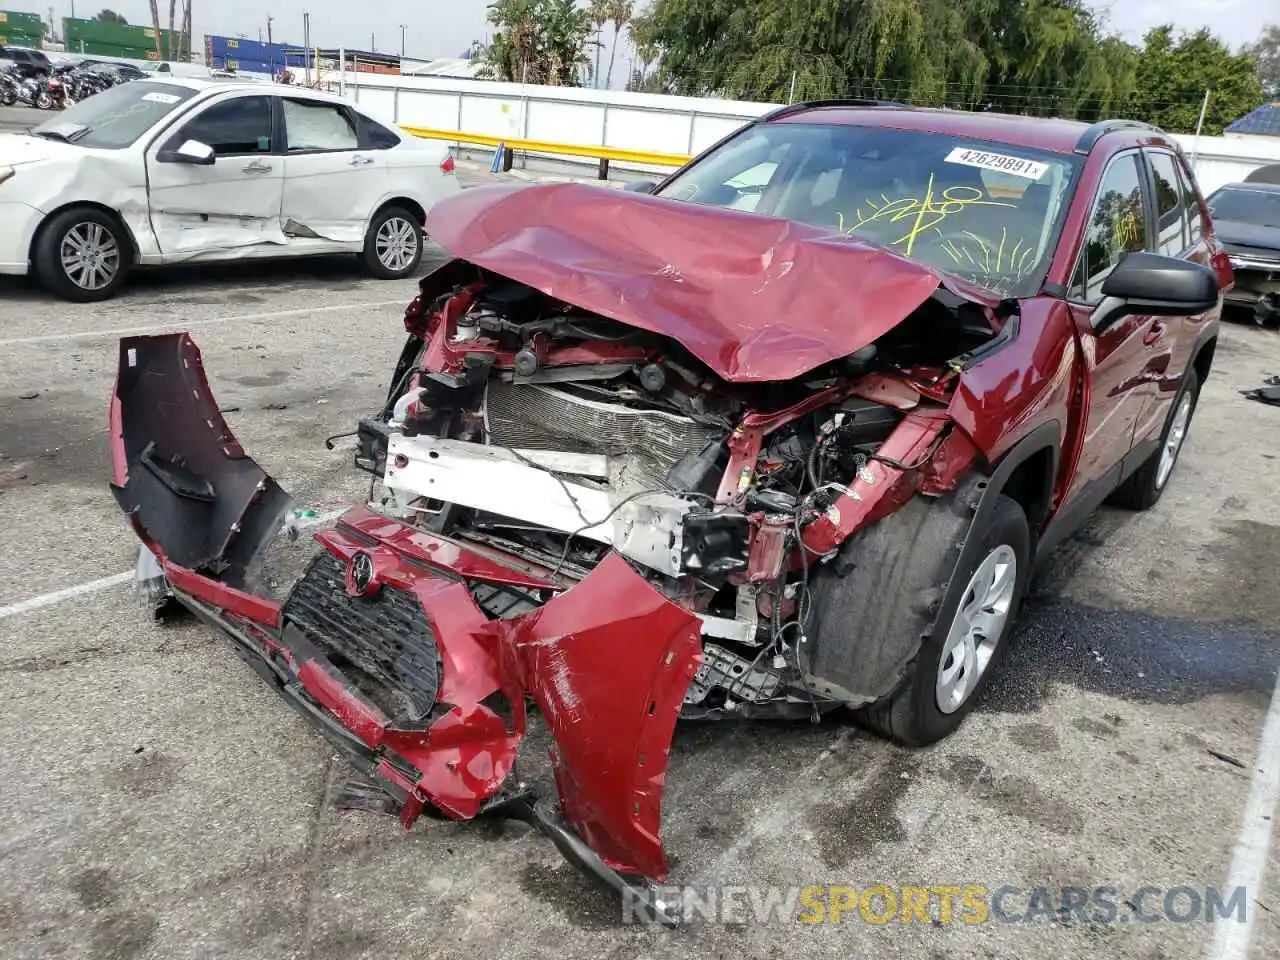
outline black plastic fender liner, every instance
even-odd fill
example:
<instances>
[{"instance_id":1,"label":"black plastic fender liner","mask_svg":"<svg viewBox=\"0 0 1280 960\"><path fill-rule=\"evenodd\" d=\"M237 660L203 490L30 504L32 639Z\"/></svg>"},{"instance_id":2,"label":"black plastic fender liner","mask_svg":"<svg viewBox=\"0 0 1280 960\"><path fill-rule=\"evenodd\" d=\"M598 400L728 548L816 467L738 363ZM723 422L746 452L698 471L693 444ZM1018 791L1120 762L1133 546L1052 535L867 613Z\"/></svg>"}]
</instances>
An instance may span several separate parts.
<instances>
[{"instance_id":1,"label":"black plastic fender liner","mask_svg":"<svg viewBox=\"0 0 1280 960\"><path fill-rule=\"evenodd\" d=\"M986 479L981 498L975 511L971 528L980 526L989 520L998 496L1003 492L1014 471L1029 459L1048 450L1051 458L1051 468L1045 480L1045 487L1041 492L1047 508L1051 503L1052 491L1061 467L1061 446L1063 442L1063 426L1058 420L1051 420L1039 425L1018 441L997 462L995 468ZM1036 524L1034 518L1028 518L1032 525L1033 548L1036 542Z\"/></svg>"},{"instance_id":2,"label":"black plastic fender liner","mask_svg":"<svg viewBox=\"0 0 1280 960\"><path fill-rule=\"evenodd\" d=\"M803 666L819 693L857 705L882 699L898 686L932 626L938 610L954 600L953 593L965 584L952 582L954 571L977 545L972 531L986 528L1005 485L1019 465L1049 449L1052 461L1044 495L1047 504L1059 465L1060 425L1055 419L1032 430L1004 455L990 475L971 473L952 492L940 497L915 496L900 509L847 539L836 561L815 571L813 581L814 612L806 642L801 645Z\"/></svg>"},{"instance_id":3,"label":"black plastic fender liner","mask_svg":"<svg viewBox=\"0 0 1280 960\"><path fill-rule=\"evenodd\" d=\"M220 413L205 376L199 350L186 333L122 338L111 416L111 443L114 466L113 494L123 510L133 516L148 539L169 561L239 588L244 585L246 571L253 558L277 532L291 504L291 498L243 450Z\"/></svg>"}]
</instances>

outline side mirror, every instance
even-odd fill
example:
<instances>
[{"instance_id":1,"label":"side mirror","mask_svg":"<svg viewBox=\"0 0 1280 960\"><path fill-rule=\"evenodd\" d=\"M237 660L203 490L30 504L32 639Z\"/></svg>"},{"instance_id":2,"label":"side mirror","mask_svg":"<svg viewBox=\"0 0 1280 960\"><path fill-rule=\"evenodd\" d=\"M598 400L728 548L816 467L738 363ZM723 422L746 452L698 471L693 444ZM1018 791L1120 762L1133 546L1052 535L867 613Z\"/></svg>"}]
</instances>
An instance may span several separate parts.
<instances>
[{"instance_id":1,"label":"side mirror","mask_svg":"<svg viewBox=\"0 0 1280 960\"><path fill-rule=\"evenodd\" d=\"M162 151L158 156L159 161L166 162L200 165L212 165L215 161L215 153L213 148L209 145L193 139L188 139L175 149Z\"/></svg>"},{"instance_id":2,"label":"side mirror","mask_svg":"<svg viewBox=\"0 0 1280 960\"><path fill-rule=\"evenodd\" d=\"M656 181L645 179L627 181L623 186L623 190L628 192L647 193L651 193L659 185Z\"/></svg>"},{"instance_id":3,"label":"side mirror","mask_svg":"<svg viewBox=\"0 0 1280 960\"><path fill-rule=\"evenodd\" d=\"M1103 299L1095 311L1092 324L1095 332L1101 332L1127 315L1172 316L1191 316L1206 312L1218 305L1221 285L1215 272L1204 264L1151 253L1137 252L1127 254L1117 265L1103 283L1101 291Z\"/></svg>"}]
</instances>

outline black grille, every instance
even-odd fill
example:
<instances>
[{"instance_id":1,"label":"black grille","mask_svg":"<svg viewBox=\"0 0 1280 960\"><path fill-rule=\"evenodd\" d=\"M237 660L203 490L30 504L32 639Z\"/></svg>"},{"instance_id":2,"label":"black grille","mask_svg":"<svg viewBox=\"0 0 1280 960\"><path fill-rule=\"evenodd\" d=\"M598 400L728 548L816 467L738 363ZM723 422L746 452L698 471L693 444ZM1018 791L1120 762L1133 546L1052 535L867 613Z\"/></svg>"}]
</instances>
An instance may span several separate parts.
<instances>
[{"instance_id":1,"label":"black grille","mask_svg":"<svg viewBox=\"0 0 1280 960\"><path fill-rule=\"evenodd\" d=\"M418 599L407 592L384 587L371 597L351 597L345 590L345 567L339 559L324 551L316 556L290 594L283 608L283 619L304 631L310 641L398 726L425 727L438 694L440 666L433 634Z\"/></svg>"}]
</instances>

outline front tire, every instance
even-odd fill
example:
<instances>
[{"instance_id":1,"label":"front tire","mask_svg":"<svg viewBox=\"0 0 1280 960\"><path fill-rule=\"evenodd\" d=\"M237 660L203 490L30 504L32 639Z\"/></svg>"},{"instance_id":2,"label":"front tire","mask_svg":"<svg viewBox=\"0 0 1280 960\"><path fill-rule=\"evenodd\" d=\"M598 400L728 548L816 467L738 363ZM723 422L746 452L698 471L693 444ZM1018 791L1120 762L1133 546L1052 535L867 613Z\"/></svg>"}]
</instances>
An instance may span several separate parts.
<instances>
[{"instance_id":1,"label":"front tire","mask_svg":"<svg viewBox=\"0 0 1280 960\"><path fill-rule=\"evenodd\" d=\"M37 93L35 101L35 105L38 109L45 110L51 110L53 106L53 99L50 93L46 90L42 90Z\"/></svg>"},{"instance_id":2,"label":"front tire","mask_svg":"<svg viewBox=\"0 0 1280 960\"><path fill-rule=\"evenodd\" d=\"M42 229L35 245L33 263L37 279L44 288L59 298L74 302L94 302L108 299L117 293L124 281L131 263L131 249L122 226L109 214L92 207L72 207L52 217Z\"/></svg>"},{"instance_id":3,"label":"front tire","mask_svg":"<svg viewBox=\"0 0 1280 960\"><path fill-rule=\"evenodd\" d=\"M902 684L891 695L861 711L861 720L878 733L906 746L923 746L937 742L956 730L974 706L981 691L988 685L1002 660L1031 571L1031 535L1026 515L1019 503L1001 494L982 529L972 531L976 549L965 549L953 571L941 606L925 633L923 643Z\"/></svg>"},{"instance_id":4,"label":"front tire","mask_svg":"<svg viewBox=\"0 0 1280 960\"><path fill-rule=\"evenodd\" d=\"M1159 501L1171 477L1187 435L1198 400L1200 385L1195 367L1189 367L1183 378L1183 384L1171 407L1169 416L1161 433L1157 449L1136 471L1119 486L1109 499L1111 505L1137 511L1149 510Z\"/></svg>"},{"instance_id":5,"label":"front tire","mask_svg":"<svg viewBox=\"0 0 1280 960\"><path fill-rule=\"evenodd\" d=\"M423 232L421 224L416 216L402 207L389 207L377 213L370 224L362 257L370 273L380 279L401 279L409 276L417 270L423 255Z\"/></svg>"}]
</instances>

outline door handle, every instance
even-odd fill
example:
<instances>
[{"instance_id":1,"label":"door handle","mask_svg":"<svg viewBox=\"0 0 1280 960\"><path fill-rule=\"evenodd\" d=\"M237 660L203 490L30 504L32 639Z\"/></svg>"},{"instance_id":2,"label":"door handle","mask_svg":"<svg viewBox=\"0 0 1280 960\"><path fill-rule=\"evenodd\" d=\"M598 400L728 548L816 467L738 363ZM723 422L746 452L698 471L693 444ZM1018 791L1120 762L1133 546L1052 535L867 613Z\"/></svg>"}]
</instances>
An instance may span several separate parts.
<instances>
[{"instance_id":1,"label":"door handle","mask_svg":"<svg viewBox=\"0 0 1280 960\"><path fill-rule=\"evenodd\" d=\"M372 158L360 155L354 155L348 163L353 166L370 164L374 161Z\"/></svg>"},{"instance_id":2,"label":"door handle","mask_svg":"<svg viewBox=\"0 0 1280 960\"><path fill-rule=\"evenodd\" d=\"M1166 329L1164 322L1157 320L1151 326L1144 335L1143 340L1144 345L1150 346L1155 344L1162 339Z\"/></svg>"},{"instance_id":3,"label":"door handle","mask_svg":"<svg viewBox=\"0 0 1280 960\"><path fill-rule=\"evenodd\" d=\"M270 172L272 169L272 165L256 160L246 165L242 168L244 172L249 173Z\"/></svg>"}]
</instances>

